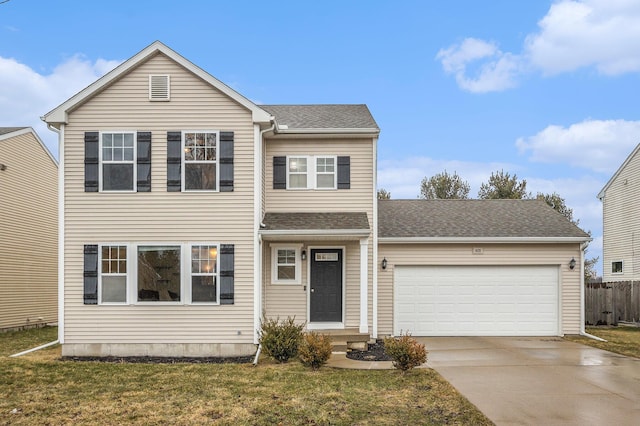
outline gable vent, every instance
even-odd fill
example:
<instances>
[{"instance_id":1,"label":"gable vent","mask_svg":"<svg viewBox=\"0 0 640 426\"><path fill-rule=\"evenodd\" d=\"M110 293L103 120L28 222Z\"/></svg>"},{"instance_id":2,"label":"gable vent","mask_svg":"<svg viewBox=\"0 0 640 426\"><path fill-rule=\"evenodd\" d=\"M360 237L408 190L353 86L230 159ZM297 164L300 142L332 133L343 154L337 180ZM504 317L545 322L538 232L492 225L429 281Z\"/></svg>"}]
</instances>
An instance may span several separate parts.
<instances>
[{"instance_id":1,"label":"gable vent","mask_svg":"<svg viewBox=\"0 0 640 426\"><path fill-rule=\"evenodd\" d=\"M170 98L170 75L149 75L149 99L152 101L168 101Z\"/></svg>"}]
</instances>

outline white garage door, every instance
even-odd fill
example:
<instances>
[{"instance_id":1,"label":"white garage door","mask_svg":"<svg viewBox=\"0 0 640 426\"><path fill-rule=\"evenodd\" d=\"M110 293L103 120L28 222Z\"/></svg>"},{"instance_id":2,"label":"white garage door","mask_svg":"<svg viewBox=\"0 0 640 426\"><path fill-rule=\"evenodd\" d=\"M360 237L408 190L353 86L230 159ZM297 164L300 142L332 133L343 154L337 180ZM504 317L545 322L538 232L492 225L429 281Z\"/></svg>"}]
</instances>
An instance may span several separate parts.
<instances>
[{"instance_id":1,"label":"white garage door","mask_svg":"<svg viewBox=\"0 0 640 426\"><path fill-rule=\"evenodd\" d=\"M558 268L550 266L396 266L394 274L394 335L408 331L415 336L514 336L557 335L559 330L558 313Z\"/></svg>"}]
</instances>

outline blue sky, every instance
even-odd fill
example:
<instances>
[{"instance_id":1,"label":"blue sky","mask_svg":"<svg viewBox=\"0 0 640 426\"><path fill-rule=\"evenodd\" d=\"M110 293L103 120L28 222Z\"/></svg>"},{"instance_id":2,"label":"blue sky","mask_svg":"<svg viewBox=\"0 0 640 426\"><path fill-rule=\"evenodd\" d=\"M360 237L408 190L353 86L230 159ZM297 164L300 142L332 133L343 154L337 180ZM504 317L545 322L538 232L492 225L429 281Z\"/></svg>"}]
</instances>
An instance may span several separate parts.
<instances>
[{"instance_id":1,"label":"blue sky","mask_svg":"<svg viewBox=\"0 0 640 426\"><path fill-rule=\"evenodd\" d=\"M257 103L367 103L382 130L379 142L378 184L391 192L393 198L416 198L421 179L444 170L455 171L471 184L473 197L492 172L502 169L527 180L530 192L557 192L564 197L583 227L594 234L588 256L601 256L602 215L597 193L640 140L640 121L637 104L640 95L640 3L636 0L575 0L553 1L472 0L428 1L278 1L269 3L246 1L56 1L11 0L0 7L0 126L33 125L53 152L57 152L56 136L40 123L39 117L155 40L159 40Z\"/></svg>"}]
</instances>

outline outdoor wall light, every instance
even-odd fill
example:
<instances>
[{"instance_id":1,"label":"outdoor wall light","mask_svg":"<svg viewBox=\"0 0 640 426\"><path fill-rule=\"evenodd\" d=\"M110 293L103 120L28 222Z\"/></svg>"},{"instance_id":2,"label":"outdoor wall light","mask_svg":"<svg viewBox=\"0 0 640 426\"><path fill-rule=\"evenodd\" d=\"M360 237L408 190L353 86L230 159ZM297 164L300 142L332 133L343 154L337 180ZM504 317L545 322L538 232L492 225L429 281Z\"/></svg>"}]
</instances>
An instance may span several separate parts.
<instances>
[{"instance_id":1,"label":"outdoor wall light","mask_svg":"<svg viewBox=\"0 0 640 426\"><path fill-rule=\"evenodd\" d=\"M381 265L381 268L384 270L386 270L387 266L388 263L386 258L383 258Z\"/></svg>"},{"instance_id":2,"label":"outdoor wall light","mask_svg":"<svg viewBox=\"0 0 640 426\"><path fill-rule=\"evenodd\" d=\"M569 266L572 271L574 269L576 265L576 261L575 258L572 258L569 263Z\"/></svg>"},{"instance_id":3,"label":"outdoor wall light","mask_svg":"<svg viewBox=\"0 0 640 426\"><path fill-rule=\"evenodd\" d=\"M4 164L0 164L0 171L2 171L6 170L7 166Z\"/></svg>"},{"instance_id":4,"label":"outdoor wall light","mask_svg":"<svg viewBox=\"0 0 640 426\"><path fill-rule=\"evenodd\" d=\"M306 260L307 256L306 250L302 250L301 253L301 258L302 260Z\"/></svg>"}]
</instances>

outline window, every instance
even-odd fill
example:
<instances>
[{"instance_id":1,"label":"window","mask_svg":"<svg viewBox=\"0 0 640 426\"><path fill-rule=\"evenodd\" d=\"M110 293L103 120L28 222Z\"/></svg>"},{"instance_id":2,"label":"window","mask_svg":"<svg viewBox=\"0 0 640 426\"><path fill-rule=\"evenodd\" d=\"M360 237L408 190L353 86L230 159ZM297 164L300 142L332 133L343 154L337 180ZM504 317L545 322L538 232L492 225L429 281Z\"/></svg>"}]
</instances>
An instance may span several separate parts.
<instances>
[{"instance_id":1,"label":"window","mask_svg":"<svg viewBox=\"0 0 640 426\"><path fill-rule=\"evenodd\" d=\"M615 274L622 274L623 272L623 261L615 261L613 262L612 263L612 273Z\"/></svg>"},{"instance_id":2,"label":"window","mask_svg":"<svg viewBox=\"0 0 640 426\"><path fill-rule=\"evenodd\" d=\"M100 293L100 303L106 304L113 303L126 303L127 299L127 247L123 245L106 245L101 247L101 256Z\"/></svg>"},{"instance_id":3,"label":"window","mask_svg":"<svg viewBox=\"0 0 640 426\"><path fill-rule=\"evenodd\" d=\"M309 159L305 157L288 157L288 188L293 189L304 189L308 188L308 169L307 164Z\"/></svg>"},{"instance_id":4,"label":"window","mask_svg":"<svg viewBox=\"0 0 640 426\"><path fill-rule=\"evenodd\" d=\"M100 140L101 146L100 150L101 156L101 179L103 191L135 191L135 163L136 153L135 132L102 132Z\"/></svg>"},{"instance_id":5,"label":"window","mask_svg":"<svg viewBox=\"0 0 640 426\"><path fill-rule=\"evenodd\" d=\"M337 175L336 156L292 156L287 158L287 189L336 189Z\"/></svg>"},{"instance_id":6,"label":"window","mask_svg":"<svg viewBox=\"0 0 640 426\"><path fill-rule=\"evenodd\" d=\"M316 157L316 189L336 189L336 157Z\"/></svg>"},{"instance_id":7,"label":"window","mask_svg":"<svg viewBox=\"0 0 640 426\"><path fill-rule=\"evenodd\" d=\"M218 175L217 158L217 144L219 137L219 132L183 132L183 190L188 191L195 191L204 190L213 191L217 190Z\"/></svg>"},{"instance_id":8,"label":"window","mask_svg":"<svg viewBox=\"0 0 640 426\"><path fill-rule=\"evenodd\" d=\"M300 284L300 246L274 245L272 247L272 283L277 284Z\"/></svg>"},{"instance_id":9,"label":"window","mask_svg":"<svg viewBox=\"0 0 640 426\"><path fill-rule=\"evenodd\" d=\"M143 302L151 301L156 302L181 302L181 246L138 246L137 253L137 279L138 301Z\"/></svg>"},{"instance_id":10,"label":"window","mask_svg":"<svg viewBox=\"0 0 640 426\"><path fill-rule=\"evenodd\" d=\"M193 245L191 248L191 302L196 303L203 302L214 303L218 303L218 287L217 283L218 261L218 245Z\"/></svg>"}]
</instances>

